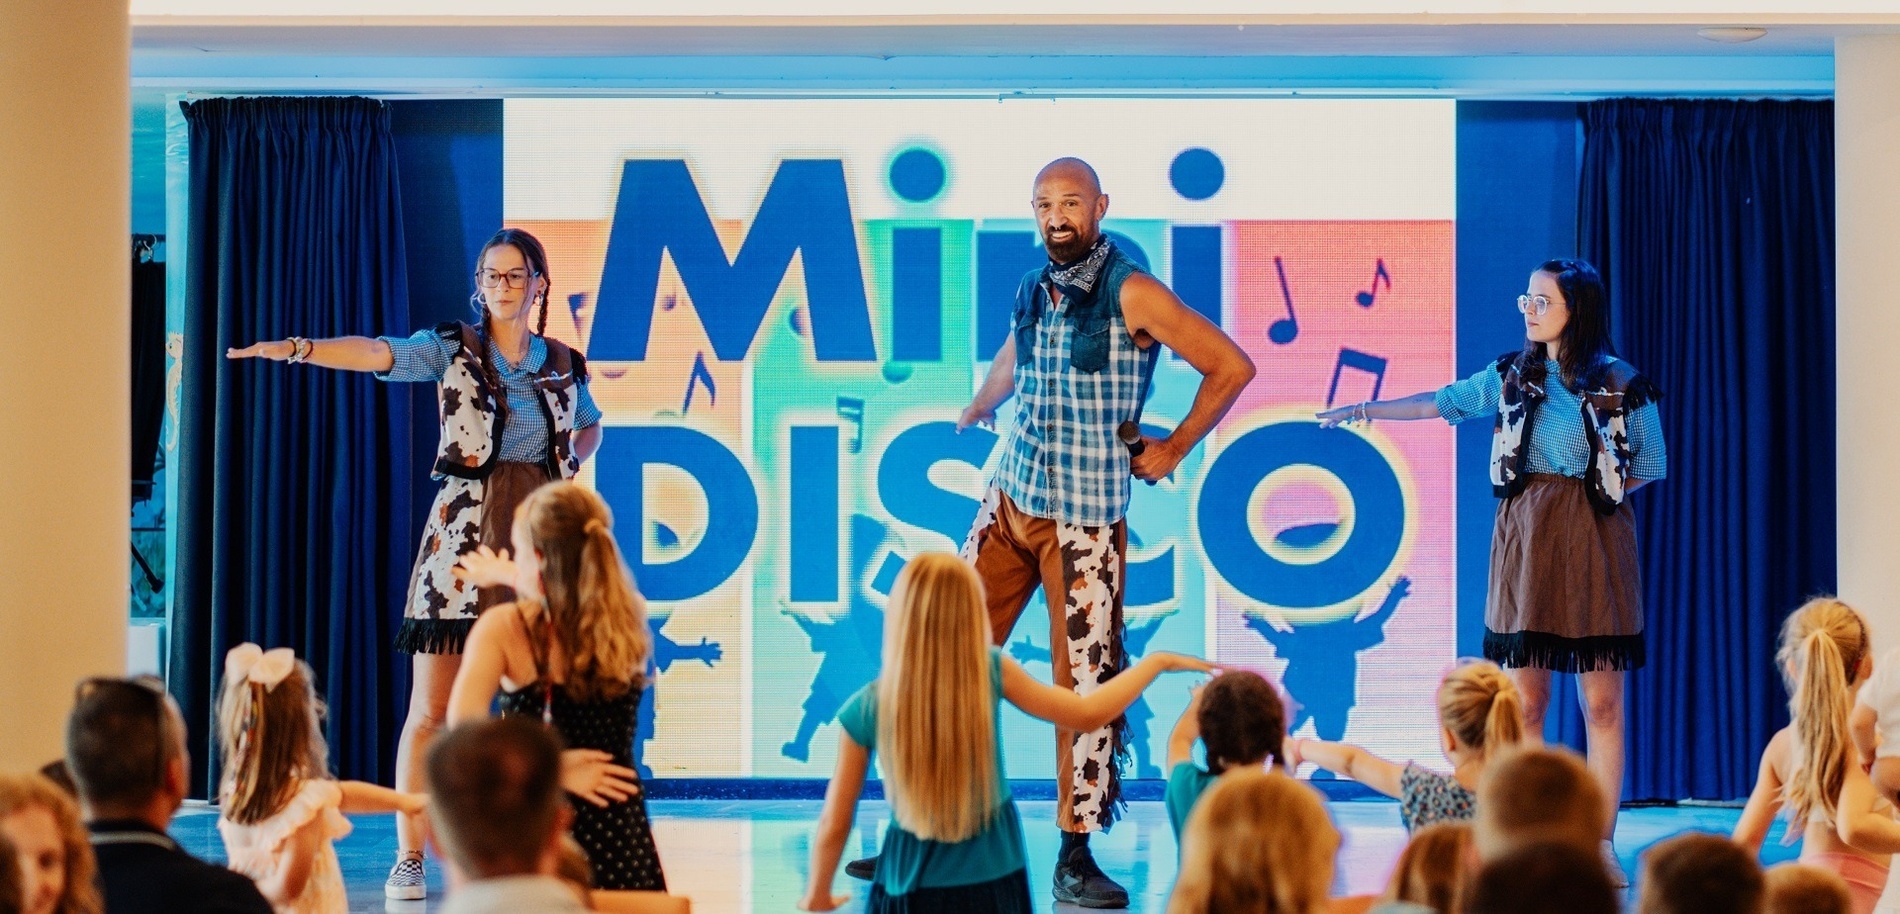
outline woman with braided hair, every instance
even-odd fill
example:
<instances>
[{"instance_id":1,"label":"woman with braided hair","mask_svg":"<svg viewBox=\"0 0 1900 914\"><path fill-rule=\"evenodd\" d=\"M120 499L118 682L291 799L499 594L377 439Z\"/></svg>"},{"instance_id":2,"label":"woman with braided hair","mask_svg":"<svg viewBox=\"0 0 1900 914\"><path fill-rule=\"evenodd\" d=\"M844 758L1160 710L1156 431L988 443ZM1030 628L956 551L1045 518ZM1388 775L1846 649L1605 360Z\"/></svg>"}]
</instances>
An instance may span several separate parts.
<instances>
[{"instance_id":1,"label":"woman with braided hair","mask_svg":"<svg viewBox=\"0 0 1900 914\"><path fill-rule=\"evenodd\" d=\"M421 791L428 743L445 721L450 693L470 628L482 610L514 599L509 587L477 587L452 573L460 558L484 545L497 550L507 547L515 509L530 492L549 480L571 478L600 445L602 416L589 395L583 355L545 336L550 280L545 250L537 239L521 229L503 228L486 242L478 255L472 301L479 319L474 325L451 321L406 337L348 337L267 341L227 352L228 358L260 358L372 373L386 381L437 383L440 397L441 437L433 477L441 484L426 523L395 648L414 657L411 700L398 748L398 789ZM391 900L425 898L420 822L400 816L398 858L384 889Z\"/></svg>"}]
</instances>

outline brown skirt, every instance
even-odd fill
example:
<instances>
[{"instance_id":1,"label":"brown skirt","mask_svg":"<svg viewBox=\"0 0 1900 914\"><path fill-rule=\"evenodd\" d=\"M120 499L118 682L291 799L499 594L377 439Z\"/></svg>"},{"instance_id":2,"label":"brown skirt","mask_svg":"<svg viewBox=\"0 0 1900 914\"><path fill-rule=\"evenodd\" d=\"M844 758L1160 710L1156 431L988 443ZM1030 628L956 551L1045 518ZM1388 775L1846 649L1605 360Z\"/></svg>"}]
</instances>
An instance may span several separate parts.
<instances>
[{"instance_id":1,"label":"brown skirt","mask_svg":"<svg viewBox=\"0 0 1900 914\"><path fill-rule=\"evenodd\" d=\"M515 595L511 587L484 587L476 593L473 615L433 616L419 614L418 608L431 605L427 599L418 599L415 588L435 586L423 571L433 557L432 548L445 548L452 540L425 536L412 574L409 608L395 641L395 649L402 653L460 654L476 616L489 607L513 601ZM483 484L479 530L474 542L460 541L464 553L482 544L498 552L511 547L512 525L516 510L529 494L551 479L546 465L537 463L498 462Z\"/></svg>"},{"instance_id":2,"label":"brown skirt","mask_svg":"<svg viewBox=\"0 0 1900 914\"><path fill-rule=\"evenodd\" d=\"M1532 667L1567 673L1638 669L1646 662L1635 527L1627 502L1607 517L1594 510L1580 478L1532 473L1521 492L1498 505L1492 544L1484 656L1506 668Z\"/></svg>"}]
</instances>

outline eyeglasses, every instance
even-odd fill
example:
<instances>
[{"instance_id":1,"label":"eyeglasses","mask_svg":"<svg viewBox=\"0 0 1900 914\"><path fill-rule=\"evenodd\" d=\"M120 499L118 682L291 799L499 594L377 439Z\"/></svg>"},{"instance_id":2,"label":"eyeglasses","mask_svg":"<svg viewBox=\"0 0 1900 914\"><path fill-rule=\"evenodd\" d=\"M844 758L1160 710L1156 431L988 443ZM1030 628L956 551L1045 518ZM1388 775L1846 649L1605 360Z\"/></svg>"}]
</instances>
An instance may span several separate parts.
<instances>
[{"instance_id":1,"label":"eyeglasses","mask_svg":"<svg viewBox=\"0 0 1900 914\"><path fill-rule=\"evenodd\" d=\"M1516 300L1517 309L1521 313L1528 314L1533 313L1540 317L1546 314L1555 302L1547 296L1539 295L1535 296L1527 295L1519 295Z\"/></svg>"},{"instance_id":2,"label":"eyeglasses","mask_svg":"<svg viewBox=\"0 0 1900 914\"><path fill-rule=\"evenodd\" d=\"M496 288L502 285L505 279L507 288L514 289L521 289L525 287L530 277L537 277L541 274L523 270L512 270L505 273L493 270L480 270L476 275L478 284L483 288Z\"/></svg>"}]
</instances>

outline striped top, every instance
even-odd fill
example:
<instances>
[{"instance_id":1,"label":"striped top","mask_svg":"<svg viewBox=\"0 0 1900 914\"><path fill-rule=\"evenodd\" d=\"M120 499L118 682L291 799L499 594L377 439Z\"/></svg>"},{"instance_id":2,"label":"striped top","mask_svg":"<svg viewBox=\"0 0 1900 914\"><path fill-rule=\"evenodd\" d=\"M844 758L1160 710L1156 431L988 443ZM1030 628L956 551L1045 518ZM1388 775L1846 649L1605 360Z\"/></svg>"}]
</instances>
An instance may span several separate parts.
<instances>
[{"instance_id":1,"label":"striped top","mask_svg":"<svg viewBox=\"0 0 1900 914\"><path fill-rule=\"evenodd\" d=\"M1076 322L1068 319L1064 302L1053 302L1045 292L1037 293L1044 305L1027 365L1020 357L1013 371L1018 407L996 474L996 485L1029 515L1078 526L1107 526L1124 518L1132 490L1129 451L1116 436L1119 424L1138 415L1147 372L1147 353L1135 345L1117 308L1111 308L1106 326L1109 363L1099 372L1078 372L1070 362ZM1109 296L1119 295L1119 285L1105 287L1095 307L1110 307Z\"/></svg>"},{"instance_id":2,"label":"striped top","mask_svg":"<svg viewBox=\"0 0 1900 914\"><path fill-rule=\"evenodd\" d=\"M486 358L496 369L506 395L508 409L503 430L499 460L508 462L541 463L548 459L551 432L533 379L547 358L547 345L541 336L530 334L528 352L520 365L510 365L492 337L488 337ZM460 344L444 338L432 329L424 329L406 338L378 337L389 346L394 360L390 371L375 374L381 380L396 382L441 382ZM600 423L602 416L583 381L579 386L574 421L575 430Z\"/></svg>"},{"instance_id":3,"label":"striped top","mask_svg":"<svg viewBox=\"0 0 1900 914\"><path fill-rule=\"evenodd\" d=\"M1591 451L1584 427L1581 398L1560 382L1561 368L1555 359L1545 360L1550 383L1545 384L1546 398L1535 405L1525 471L1582 478L1588 473ZM1492 363L1471 376L1447 385L1437 391L1435 401L1440 414L1451 425L1473 419L1495 420L1503 378ZM1667 453L1655 401L1629 411L1626 421L1631 456L1628 475L1631 480L1655 481L1667 476Z\"/></svg>"}]
</instances>

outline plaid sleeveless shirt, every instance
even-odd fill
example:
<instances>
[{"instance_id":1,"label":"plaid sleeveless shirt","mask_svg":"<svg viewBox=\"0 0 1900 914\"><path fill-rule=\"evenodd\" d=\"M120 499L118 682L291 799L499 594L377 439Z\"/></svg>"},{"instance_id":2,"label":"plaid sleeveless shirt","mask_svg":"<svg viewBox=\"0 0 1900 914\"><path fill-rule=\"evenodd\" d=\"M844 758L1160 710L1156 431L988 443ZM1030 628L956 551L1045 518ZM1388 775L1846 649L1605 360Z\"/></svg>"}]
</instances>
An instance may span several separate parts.
<instances>
[{"instance_id":1,"label":"plaid sleeveless shirt","mask_svg":"<svg viewBox=\"0 0 1900 914\"><path fill-rule=\"evenodd\" d=\"M1117 250L1103 270L1100 292L1086 306L1071 308L1069 301L1053 302L1038 270L1027 274L1019 287L1012 325L1016 345L1015 394L1018 405L994 482L1027 514L1080 526L1105 526L1124 518L1131 493L1130 454L1115 434L1120 422L1138 418L1151 379L1158 342L1143 351L1130 338L1121 310L1120 290L1127 277L1142 268Z\"/></svg>"}]
</instances>

